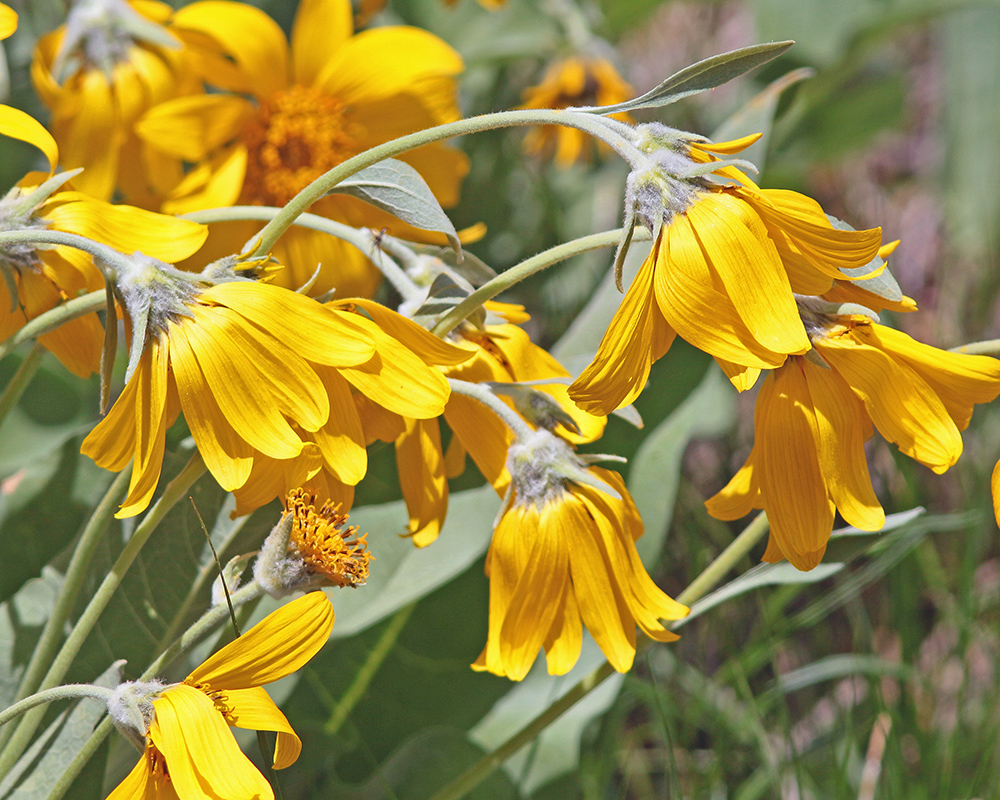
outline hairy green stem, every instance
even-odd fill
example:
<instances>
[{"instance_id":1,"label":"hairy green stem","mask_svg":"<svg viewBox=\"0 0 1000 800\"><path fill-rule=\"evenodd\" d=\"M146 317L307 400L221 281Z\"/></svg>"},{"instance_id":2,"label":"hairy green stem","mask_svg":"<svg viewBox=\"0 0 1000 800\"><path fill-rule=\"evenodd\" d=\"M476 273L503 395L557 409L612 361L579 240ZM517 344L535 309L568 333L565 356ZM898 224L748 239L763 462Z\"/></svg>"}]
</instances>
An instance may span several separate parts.
<instances>
[{"instance_id":1,"label":"hairy green stem","mask_svg":"<svg viewBox=\"0 0 1000 800\"><path fill-rule=\"evenodd\" d=\"M38 689L55 656L64 631L65 625L79 596L98 546L105 533L116 506L127 488L129 476L124 470L114 479L85 526L76 545L57 598L20 683L17 699L22 699ZM0 740L0 746L6 743L7 736Z\"/></svg>"},{"instance_id":2,"label":"hairy green stem","mask_svg":"<svg viewBox=\"0 0 1000 800\"><path fill-rule=\"evenodd\" d=\"M410 300L420 294L420 290L394 260L381 254L376 258L373 253L377 248L374 234L367 229L360 229L306 211L293 220L292 225L329 234L351 244L373 262L405 300ZM190 212L181 216L185 219L204 224L231 221L248 220L271 221L283 212L283 208L263 206L235 206Z\"/></svg>"},{"instance_id":3,"label":"hairy green stem","mask_svg":"<svg viewBox=\"0 0 1000 800\"><path fill-rule=\"evenodd\" d=\"M486 755L444 788L432 796L431 800L459 800L478 785L509 758L540 735L542 731L614 673L614 668L606 661L556 700L545 710L491 753ZM678 601L688 606L709 592L760 540L768 530L767 518L761 512L741 533L678 597ZM653 644L651 639L645 639L637 643L637 655Z\"/></svg>"},{"instance_id":4,"label":"hairy green stem","mask_svg":"<svg viewBox=\"0 0 1000 800\"><path fill-rule=\"evenodd\" d=\"M104 266L109 266L117 270L128 269L130 265L128 256L107 245L84 236L67 232L45 229L24 229L0 232L0 248L9 244L45 244L67 246L87 252L94 257L95 262L102 271Z\"/></svg>"},{"instance_id":5,"label":"hairy green stem","mask_svg":"<svg viewBox=\"0 0 1000 800\"><path fill-rule=\"evenodd\" d=\"M335 736L356 705L364 695L381 666L391 651L417 604L412 603L398 610L388 624L351 683L334 708L329 719L324 726L324 732L330 736Z\"/></svg>"},{"instance_id":6,"label":"hairy green stem","mask_svg":"<svg viewBox=\"0 0 1000 800\"><path fill-rule=\"evenodd\" d=\"M205 467L200 455L196 452L181 472L167 486L162 495L137 527L108 574L101 583L58 653L40 685L41 691L56 686L63 678L132 564L153 532L172 507L178 502L204 472ZM35 708L24 715L10 740L0 755L0 779L9 772L30 742L44 714L44 708Z\"/></svg>"},{"instance_id":7,"label":"hairy green stem","mask_svg":"<svg viewBox=\"0 0 1000 800\"><path fill-rule=\"evenodd\" d=\"M536 273L567 259L598 248L616 245L620 239L623 229L618 229L586 236L558 245L533 256L505 271L481 286L441 317L431 329L434 334L441 337L446 335L484 303L519 282ZM633 241L648 241L651 235L643 228L637 228L633 235Z\"/></svg>"},{"instance_id":8,"label":"hairy green stem","mask_svg":"<svg viewBox=\"0 0 1000 800\"><path fill-rule=\"evenodd\" d=\"M950 352L977 355L1000 356L1000 339L995 339L971 343L950 349Z\"/></svg>"},{"instance_id":9,"label":"hairy green stem","mask_svg":"<svg viewBox=\"0 0 1000 800\"><path fill-rule=\"evenodd\" d=\"M528 125L559 125L577 128L605 142L626 159L645 158L623 135L606 124L603 118L589 113L568 110L536 109L521 109L493 113L456 121L413 133L372 148L339 164L316 179L302 190L265 226L243 252L249 256L262 256L268 253L283 233L292 225L293 221L340 182L362 170L383 160L430 143L468 134L506 127Z\"/></svg>"},{"instance_id":10,"label":"hairy green stem","mask_svg":"<svg viewBox=\"0 0 1000 800\"><path fill-rule=\"evenodd\" d=\"M57 328L66 323L92 312L100 311L105 306L105 290L99 290L73 299L61 304L31 320L0 345L0 359L2 359L23 342L34 339Z\"/></svg>"},{"instance_id":11,"label":"hairy green stem","mask_svg":"<svg viewBox=\"0 0 1000 800\"><path fill-rule=\"evenodd\" d=\"M517 439L524 440L530 437L533 433L532 428L512 409L505 403L487 386L483 384L464 381L457 379L447 379L453 393L461 394L476 400L486 406L498 416L512 431Z\"/></svg>"},{"instance_id":12,"label":"hairy green stem","mask_svg":"<svg viewBox=\"0 0 1000 800\"><path fill-rule=\"evenodd\" d=\"M24 358L0 396L0 425L2 425L7 416L21 397L40 367L45 348L36 343Z\"/></svg>"},{"instance_id":13,"label":"hairy green stem","mask_svg":"<svg viewBox=\"0 0 1000 800\"><path fill-rule=\"evenodd\" d=\"M13 719L33 708L61 700L88 697L101 700L106 703L112 694L111 689L90 684L69 684L59 686L33 694L25 698L0 712L0 726L4 725Z\"/></svg>"}]
</instances>

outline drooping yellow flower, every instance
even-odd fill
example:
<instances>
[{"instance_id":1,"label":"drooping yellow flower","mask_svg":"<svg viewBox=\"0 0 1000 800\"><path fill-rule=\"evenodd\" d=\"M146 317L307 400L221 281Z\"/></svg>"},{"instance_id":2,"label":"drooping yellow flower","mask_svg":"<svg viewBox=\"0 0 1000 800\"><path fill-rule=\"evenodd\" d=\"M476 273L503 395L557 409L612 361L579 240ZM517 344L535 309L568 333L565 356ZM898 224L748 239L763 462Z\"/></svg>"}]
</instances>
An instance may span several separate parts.
<instances>
[{"instance_id":1,"label":"drooping yellow flower","mask_svg":"<svg viewBox=\"0 0 1000 800\"><path fill-rule=\"evenodd\" d=\"M246 490L240 514L287 491L287 475L306 481L326 467L354 486L367 468L363 437L350 413L352 387L375 402L415 417L434 417L442 412L449 393L445 378L362 317L322 305L299 294L253 280L229 266L210 265L200 277L136 256L134 275L119 276L119 287L131 319L148 321L141 356L133 340L133 372L115 406L83 443L82 451L108 470L122 470L134 456L131 490L117 516L132 516L148 506L160 474L166 431L181 410L208 469L226 491Z\"/></svg>"},{"instance_id":2,"label":"drooping yellow flower","mask_svg":"<svg viewBox=\"0 0 1000 800\"><path fill-rule=\"evenodd\" d=\"M6 4L0 3L0 40L8 38L16 30L18 22L18 17L16 12Z\"/></svg>"},{"instance_id":3,"label":"drooping yellow flower","mask_svg":"<svg viewBox=\"0 0 1000 800\"><path fill-rule=\"evenodd\" d=\"M848 523L864 530L879 530L885 517L872 489L863 444L873 433L872 424L904 453L941 474L956 462L962 451L961 431L968 427L974 404L992 401L1000 391L1000 361L993 358L952 353L916 342L901 332L873 323L864 317L839 317L834 324L811 329L811 338L819 356L830 366L827 370L805 358L793 357L766 378L758 396L755 417L755 445L745 464L724 489L706 503L711 514L722 519L736 519L759 507L767 510L771 533L764 561L788 560L799 569L810 570L823 558L837 509Z\"/></svg>"},{"instance_id":4,"label":"drooping yellow flower","mask_svg":"<svg viewBox=\"0 0 1000 800\"><path fill-rule=\"evenodd\" d=\"M550 108L557 109L578 106L597 106L618 104L634 96L632 88L619 74L611 63L605 58L577 55L553 62L547 69L540 83L525 90L523 108ZM553 153L557 165L565 168L590 157L591 148L589 135L577 129L563 126L549 125L530 129L524 140L525 152L550 157ZM611 118L626 122L631 119L628 114L613 114Z\"/></svg>"},{"instance_id":5,"label":"drooping yellow flower","mask_svg":"<svg viewBox=\"0 0 1000 800\"><path fill-rule=\"evenodd\" d=\"M153 716L147 727L145 752L133 770L111 794L108 800L198 800L209 797L231 800L273 800L274 794L268 782L240 749L228 727L272 731L277 733L273 767L282 770L296 761L302 742L262 686L288 676L306 664L324 646L334 625L334 610L323 592L311 592L279 608L241 636L211 656L181 683L165 687L152 702Z\"/></svg>"},{"instance_id":6,"label":"drooping yellow flower","mask_svg":"<svg viewBox=\"0 0 1000 800\"><path fill-rule=\"evenodd\" d=\"M490 579L489 628L487 644L472 668L520 680L527 674L541 648L545 650L549 674L566 674L580 657L582 624L586 626L613 667L619 671L628 671L635 656L635 625L656 641L669 641L679 638L659 622L683 618L689 611L657 588L640 561L634 542L644 533L641 519L619 475L593 466L585 471L568 446L544 431L538 431L535 440L513 445L510 464L513 485L509 503L496 527L486 561L486 572Z\"/></svg>"},{"instance_id":7,"label":"drooping yellow flower","mask_svg":"<svg viewBox=\"0 0 1000 800\"><path fill-rule=\"evenodd\" d=\"M149 0L77 0L70 12L65 25L39 39L31 66L32 81L41 100L52 110L51 127L67 168L86 168L75 182L82 191L107 201L118 187L129 202L151 208L156 193L172 186L181 178L180 168L142 145L133 132L134 123L148 108L164 100L194 91L198 87L181 44L167 29L173 11L168 4Z\"/></svg>"},{"instance_id":8,"label":"drooping yellow flower","mask_svg":"<svg viewBox=\"0 0 1000 800\"><path fill-rule=\"evenodd\" d=\"M0 134L29 142L44 152L49 162L50 175L30 174L0 200L0 230L44 229L81 235L127 253L139 250L156 258L178 260L192 255L204 243L208 231L201 225L129 206L110 204L77 191L57 189L46 197L28 199L45 179L50 176L58 159L58 149L51 135L26 112L0 105ZM27 322L78 294L104 288L104 280L89 254L72 247L28 244L0 247L0 342L6 340ZM83 378L98 369L104 332L97 315L92 313L70 321L39 338L39 342L56 355L68 369Z\"/></svg>"},{"instance_id":9,"label":"drooping yellow flower","mask_svg":"<svg viewBox=\"0 0 1000 800\"><path fill-rule=\"evenodd\" d=\"M172 30L196 44L204 81L223 90L172 100L153 109L138 123L137 134L167 157L194 165L183 181L165 200L163 210L176 213L240 203L281 206L314 179L346 159L397 136L458 118L455 77L464 67L458 54L434 35L411 27L380 27L352 35L351 3L347 0L304 0L299 4L290 49L279 26L258 8L223 0L205 0L178 10ZM371 296L379 275L364 253L329 235L299 228L288 231L273 252L289 268L276 279L289 288L305 285L319 265L322 271L311 291L318 295L335 287L339 297ZM443 205L457 203L459 183L469 168L462 152L442 144L431 144L400 157L418 169ZM364 202L344 195L332 195L317 202L311 211L349 224L396 232L415 231ZM238 252L260 223L228 223L214 227L209 243L223 253Z\"/></svg>"},{"instance_id":10,"label":"drooping yellow flower","mask_svg":"<svg viewBox=\"0 0 1000 800\"><path fill-rule=\"evenodd\" d=\"M851 278L843 271L864 269L878 253L882 229L858 231L835 229L816 202L793 191L760 189L734 167L721 167L716 174L728 179L738 176L745 185L723 185L661 174L637 179L631 187L640 217L655 231L658 213L663 221L652 247L614 317L591 364L570 387L570 397L588 412L606 414L634 401L644 387L652 363L661 358L677 335L715 357L737 387L747 389L760 370L778 368L789 355L805 353L810 345L792 294L816 295L831 290L835 280ZM731 153L748 146L756 137L716 145L690 144L690 165L712 161L714 152ZM681 154L671 153L670 159L682 159Z\"/></svg>"}]
</instances>

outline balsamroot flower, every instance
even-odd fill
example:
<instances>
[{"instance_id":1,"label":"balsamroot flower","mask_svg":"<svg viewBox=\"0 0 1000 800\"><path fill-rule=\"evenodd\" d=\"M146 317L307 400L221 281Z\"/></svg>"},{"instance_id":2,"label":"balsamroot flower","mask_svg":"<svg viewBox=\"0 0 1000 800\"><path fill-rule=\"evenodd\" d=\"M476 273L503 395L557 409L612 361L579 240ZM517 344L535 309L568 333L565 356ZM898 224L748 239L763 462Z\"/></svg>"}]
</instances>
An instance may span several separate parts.
<instances>
[{"instance_id":1,"label":"balsamroot flower","mask_svg":"<svg viewBox=\"0 0 1000 800\"><path fill-rule=\"evenodd\" d=\"M459 118L455 77L464 68L460 56L440 39L416 27L377 27L352 36L352 13L350 0L303 0L297 9L290 48L280 27L262 11L244 3L210 0L189 4L175 13L173 30L197 51L203 81L222 90L171 100L149 111L137 125L138 135L166 159L195 166L165 199L163 210L174 213L239 204L281 206L314 179L346 159L398 136ZM292 288L307 284L319 264L322 270L312 290L317 295L335 288L339 297L371 296L380 276L363 252L326 234L299 228L288 231L272 252L289 269L275 279ZM461 151L443 144L431 144L399 157L418 169L443 205L457 203L459 185L469 166ZM353 225L421 235L384 212L346 195L334 194L317 201L311 211ZM238 252L260 225L252 223L228 223L214 227L209 244L223 253Z\"/></svg>"},{"instance_id":2,"label":"balsamroot flower","mask_svg":"<svg viewBox=\"0 0 1000 800\"><path fill-rule=\"evenodd\" d=\"M334 625L334 610L323 592L311 592L279 608L243 635L213 654L180 684L123 684L111 709L112 717L127 735L145 737L145 750L136 767L109 796L109 800L228 798L235 800L273 800L274 794L265 778L241 751L228 726L277 732L273 767L282 770L296 761L302 742L262 686L292 674L306 664L324 646Z\"/></svg>"},{"instance_id":3,"label":"balsamroot flower","mask_svg":"<svg viewBox=\"0 0 1000 800\"><path fill-rule=\"evenodd\" d=\"M192 255L204 243L208 230L198 224L124 205L114 205L79 192L61 188L58 180L36 194L46 176L35 173L25 177L0 200L0 230L51 230L81 235L127 253L139 250L156 258L178 260ZM73 247L26 244L0 246L0 341L6 340L30 320L81 293L102 289L105 281L90 255ZM83 378L98 370L104 333L97 315L92 313L70 321L38 338L40 343L56 355L69 370ZM60 156L53 137L34 118L16 109L0 105L0 133L37 146L48 158L51 173Z\"/></svg>"},{"instance_id":4,"label":"balsamroot flower","mask_svg":"<svg viewBox=\"0 0 1000 800\"><path fill-rule=\"evenodd\" d=\"M992 401L1000 392L1000 361L989 357L950 353L915 341L904 334L857 315L824 320L815 315L806 319L816 351L829 368L802 357L793 357L766 378L756 402L754 447L744 466L721 492L707 502L709 513L721 519L737 519L758 507L767 511L771 533L764 560L773 562L785 558L801 570L812 569L823 558L837 509L849 524L865 530L878 530L884 524L884 514L871 485L864 448L875 427L904 453L940 474L956 462L962 451L961 431L968 427L974 404Z\"/></svg>"},{"instance_id":5,"label":"balsamroot flower","mask_svg":"<svg viewBox=\"0 0 1000 800\"><path fill-rule=\"evenodd\" d=\"M168 4L151 0L78 0L72 6L65 25L39 39L31 66L32 80L42 102L52 111L51 128L61 150L65 167L86 169L75 181L82 191L107 201L119 187L130 202L149 208L154 201L153 188L167 189L181 178L179 166L165 162L158 154L143 147L132 130L137 119L154 104L197 90L198 86L181 43L167 29L173 11Z\"/></svg>"},{"instance_id":6,"label":"balsamroot flower","mask_svg":"<svg viewBox=\"0 0 1000 800\"><path fill-rule=\"evenodd\" d=\"M376 403L417 418L438 416L449 394L446 379L365 318L322 305L302 295L249 278L233 261L211 264L200 276L186 273L152 259L135 256L131 274L118 276L119 289L133 326L132 356L126 387L112 409L84 441L82 451L104 468L119 471L134 457L130 491L117 516L139 514L149 503L160 475L166 431L181 410L208 469L227 492L247 489L239 513L246 513L283 492L289 475L306 481L326 466L352 485L362 478L367 467L363 436L351 396L352 387Z\"/></svg>"},{"instance_id":7,"label":"balsamroot flower","mask_svg":"<svg viewBox=\"0 0 1000 800\"><path fill-rule=\"evenodd\" d=\"M749 388L746 371L778 368L788 355L805 353L810 346L793 294L816 295L832 289L835 280L863 277L857 272L878 255L881 229L858 231L837 229L813 200L791 191L758 189L738 168L715 160L714 153L737 153L758 137L716 144L691 141L683 149L654 149L656 164L645 173L633 172L629 180L630 207L654 234L654 244L615 315L591 364L570 387L570 398L591 413L606 414L634 401L645 385L652 363L664 355L676 334L715 357L739 389ZM714 168L715 179L735 182L726 185L698 176ZM660 142L657 126L649 137Z\"/></svg>"},{"instance_id":8,"label":"balsamroot flower","mask_svg":"<svg viewBox=\"0 0 1000 800\"><path fill-rule=\"evenodd\" d=\"M578 660L581 646L581 623L585 624L616 671L630 669L636 650L635 625L659 642L679 638L659 622L683 618L689 610L666 595L653 583L640 560L634 543L643 533L643 525L619 475L597 467L586 468L567 445L546 431L537 431L530 440L513 444L509 458L513 489L495 530L485 564L490 583L488 642L472 668L520 680L527 674L541 648L545 650L549 674L566 674Z\"/></svg>"},{"instance_id":9,"label":"balsamroot flower","mask_svg":"<svg viewBox=\"0 0 1000 800\"><path fill-rule=\"evenodd\" d=\"M579 55L553 62L547 69L540 83L525 90L523 108L552 108L557 109L578 106L614 105L625 101L634 95L632 88L619 74L611 63L604 58ZM587 160L590 154L590 136L582 131L564 126L547 125L530 129L524 140L524 149L529 153L554 157L557 165L566 168L577 162ZM631 119L628 114L615 114L611 117L626 123Z\"/></svg>"}]
</instances>

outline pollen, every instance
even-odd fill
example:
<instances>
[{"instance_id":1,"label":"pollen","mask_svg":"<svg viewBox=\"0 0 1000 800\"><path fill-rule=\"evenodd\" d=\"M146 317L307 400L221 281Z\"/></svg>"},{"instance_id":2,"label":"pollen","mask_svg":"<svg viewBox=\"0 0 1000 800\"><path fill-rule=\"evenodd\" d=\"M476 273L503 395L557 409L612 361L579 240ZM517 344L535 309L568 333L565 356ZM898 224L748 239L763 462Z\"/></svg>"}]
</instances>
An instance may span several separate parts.
<instances>
[{"instance_id":1,"label":"pollen","mask_svg":"<svg viewBox=\"0 0 1000 800\"><path fill-rule=\"evenodd\" d=\"M276 93L261 103L255 115L247 124L243 133L243 141L248 150L248 161L241 203L283 206L304 187L331 168L361 151L359 141L360 127L347 121L344 105L337 99L315 88L296 85Z\"/></svg>"},{"instance_id":2,"label":"pollen","mask_svg":"<svg viewBox=\"0 0 1000 800\"><path fill-rule=\"evenodd\" d=\"M286 502L293 519L290 541L310 571L315 574L322 575L334 584L341 587L356 587L365 583L369 572L370 554L367 549L366 534L359 536L357 526L344 527L349 515L340 512L340 504L332 505L328 500L317 510L315 506L316 495L306 489L295 489L288 493Z\"/></svg>"}]
</instances>

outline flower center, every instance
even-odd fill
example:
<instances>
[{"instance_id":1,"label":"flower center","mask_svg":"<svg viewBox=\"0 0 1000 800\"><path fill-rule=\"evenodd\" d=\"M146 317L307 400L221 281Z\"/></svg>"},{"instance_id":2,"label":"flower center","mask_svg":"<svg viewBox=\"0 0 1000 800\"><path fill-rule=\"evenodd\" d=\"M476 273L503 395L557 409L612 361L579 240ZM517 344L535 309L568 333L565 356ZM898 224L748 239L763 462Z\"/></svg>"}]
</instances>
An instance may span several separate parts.
<instances>
[{"instance_id":1,"label":"flower center","mask_svg":"<svg viewBox=\"0 0 1000 800\"><path fill-rule=\"evenodd\" d=\"M340 505L333 506L328 500L319 510L315 508L315 494L305 489L294 489L287 495L287 505L294 518L290 540L311 572L323 575L335 585L354 587L364 584L368 576L370 555L367 549L366 534L359 537L357 525L344 529L349 516L339 512Z\"/></svg>"},{"instance_id":2,"label":"flower center","mask_svg":"<svg viewBox=\"0 0 1000 800\"><path fill-rule=\"evenodd\" d=\"M282 206L310 182L341 162L361 151L358 141L359 127L345 121L345 107L336 99L317 89L297 85L276 93L262 103L244 129L243 140L248 149L248 161L241 203Z\"/></svg>"}]
</instances>

